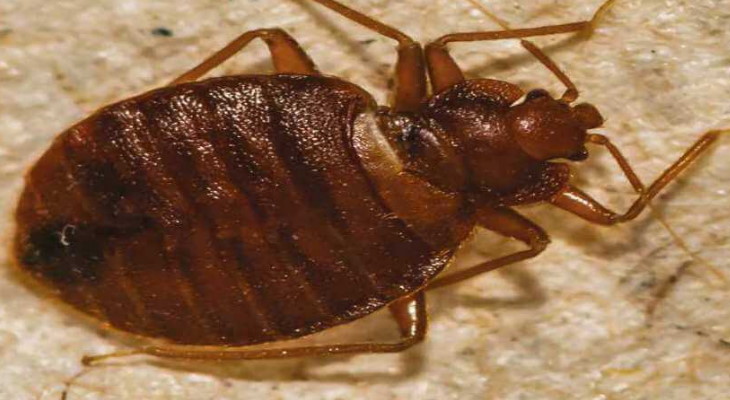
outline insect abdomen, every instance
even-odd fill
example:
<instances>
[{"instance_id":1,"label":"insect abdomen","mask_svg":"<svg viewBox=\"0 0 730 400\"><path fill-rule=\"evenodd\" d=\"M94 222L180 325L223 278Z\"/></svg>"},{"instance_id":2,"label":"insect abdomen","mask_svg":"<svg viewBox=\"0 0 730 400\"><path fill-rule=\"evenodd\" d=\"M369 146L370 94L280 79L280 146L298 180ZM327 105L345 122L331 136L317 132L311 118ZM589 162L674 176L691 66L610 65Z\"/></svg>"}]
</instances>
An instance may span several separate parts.
<instances>
[{"instance_id":1,"label":"insect abdomen","mask_svg":"<svg viewBox=\"0 0 730 400\"><path fill-rule=\"evenodd\" d=\"M248 344L301 335L358 318L415 289L440 270L451 255L450 249L436 249L424 242L404 221L394 217L368 180L348 141L353 118L372 104L371 100L349 83L322 77L279 76L223 78L163 89L107 107L60 136L32 170L19 207L16 251L20 264L56 290L67 302L124 330L190 344Z\"/></svg>"}]
</instances>

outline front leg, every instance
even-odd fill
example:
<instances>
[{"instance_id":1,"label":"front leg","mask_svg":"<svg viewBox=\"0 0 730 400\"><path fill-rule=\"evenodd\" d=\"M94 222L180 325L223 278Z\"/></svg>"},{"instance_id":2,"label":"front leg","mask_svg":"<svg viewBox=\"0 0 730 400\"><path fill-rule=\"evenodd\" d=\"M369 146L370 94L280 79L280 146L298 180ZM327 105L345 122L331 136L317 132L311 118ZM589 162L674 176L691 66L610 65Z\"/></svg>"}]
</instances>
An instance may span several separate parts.
<instances>
[{"instance_id":1,"label":"front leg","mask_svg":"<svg viewBox=\"0 0 730 400\"><path fill-rule=\"evenodd\" d=\"M511 29L505 22L488 11L481 3L475 1L471 2L486 15L497 22L504 29L500 31L486 31L446 34L426 46L426 56L429 75L432 86L433 93L438 93L447 88L464 81L465 79L461 70L450 55L446 48L447 44L453 42L486 41L509 39L520 39L522 46L547 68L562 82L566 85L567 89L563 96L562 100L570 103L578 98L578 89L566 74L560 69L556 63L539 48L531 42L523 39L529 37L584 31L592 32L597 22L607 11L611 7L615 0L606 0L595 13L591 20L565 24L523 29Z\"/></svg>"},{"instance_id":2,"label":"front leg","mask_svg":"<svg viewBox=\"0 0 730 400\"><path fill-rule=\"evenodd\" d=\"M640 195L626 212L620 214L608 209L583 191L571 185L548 201L552 204L591 222L602 225L611 225L635 219L658 193L672 181L715 142L720 134L730 132L730 131L711 131L705 134L696 142L673 164L669 167L646 189L635 174L628 163L615 146L610 143L607 138L601 135L589 135L589 142L602 145L607 147L635 189Z\"/></svg>"}]
</instances>

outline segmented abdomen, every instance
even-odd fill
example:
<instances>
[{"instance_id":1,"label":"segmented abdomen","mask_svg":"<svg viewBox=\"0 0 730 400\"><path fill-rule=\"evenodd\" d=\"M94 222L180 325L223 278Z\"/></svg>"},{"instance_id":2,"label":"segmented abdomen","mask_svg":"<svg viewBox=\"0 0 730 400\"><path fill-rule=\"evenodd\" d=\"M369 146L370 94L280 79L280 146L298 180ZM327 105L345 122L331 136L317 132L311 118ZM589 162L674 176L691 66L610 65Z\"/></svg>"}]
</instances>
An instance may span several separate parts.
<instances>
[{"instance_id":1,"label":"segmented abdomen","mask_svg":"<svg viewBox=\"0 0 730 400\"><path fill-rule=\"evenodd\" d=\"M358 318L415 289L440 270L451 256L451 249L436 249L421 240L416 232L392 214L368 180L348 140L354 116L372 106L371 99L353 85L332 78L293 76L245 76L223 78L162 89L107 107L61 135L31 170L17 213L16 252L20 265L57 291L65 301L121 329L189 344L247 344L299 336Z\"/></svg>"}]
</instances>

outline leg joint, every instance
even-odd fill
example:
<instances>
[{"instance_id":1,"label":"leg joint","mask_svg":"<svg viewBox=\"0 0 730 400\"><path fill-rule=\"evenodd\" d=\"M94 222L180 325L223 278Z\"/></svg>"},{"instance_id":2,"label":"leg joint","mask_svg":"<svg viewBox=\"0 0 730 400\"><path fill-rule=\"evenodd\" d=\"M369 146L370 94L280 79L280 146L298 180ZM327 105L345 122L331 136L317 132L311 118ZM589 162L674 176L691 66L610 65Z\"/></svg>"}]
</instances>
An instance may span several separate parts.
<instances>
[{"instance_id":1,"label":"leg joint","mask_svg":"<svg viewBox=\"0 0 730 400\"><path fill-rule=\"evenodd\" d=\"M550 238L546 235L542 235L536 237L529 242L530 247L532 251L536 254L538 254L545 250L551 242Z\"/></svg>"},{"instance_id":2,"label":"leg joint","mask_svg":"<svg viewBox=\"0 0 730 400\"><path fill-rule=\"evenodd\" d=\"M405 38L401 39L398 42L398 48L399 50L403 50L407 49L409 50L420 49L421 46L420 43L408 37Z\"/></svg>"},{"instance_id":3,"label":"leg joint","mask_svg":"<svg viewBox=\"0 0 730 400\"><path fill-rule=\"evenodd\" d=\"M290 36L287 31L282 28L278 27L272 27L270 28L264 28L258 29L253 32L255 32L262 36L267 36L271 35L276 36L285 36L289 37Z\"/></svg>"},{"instance_id":4,"label":"leg joint","mask_svg":"<svg viewBox=\"0 0 730 400\"><path fill-rule=\"evenodd\" d=\"M403 338L400 342L393 344L391 352L397 352L405 350L418 344L424 341L425 337L425 332L416 332L413 334Z\"/></svg>"},{"instance_id":5,"label":"leg joint","mask_svg":"<svg viewBox=\"0 0 730 400\"><path fill-rule=\"evenodd\" d=\"M294 40L284 29L276 27L271 28L267 28L257 29L251 32L253 35L268 43L271 39L282 39L288 42L295 42Z\"/></svg>"}]
</instances>

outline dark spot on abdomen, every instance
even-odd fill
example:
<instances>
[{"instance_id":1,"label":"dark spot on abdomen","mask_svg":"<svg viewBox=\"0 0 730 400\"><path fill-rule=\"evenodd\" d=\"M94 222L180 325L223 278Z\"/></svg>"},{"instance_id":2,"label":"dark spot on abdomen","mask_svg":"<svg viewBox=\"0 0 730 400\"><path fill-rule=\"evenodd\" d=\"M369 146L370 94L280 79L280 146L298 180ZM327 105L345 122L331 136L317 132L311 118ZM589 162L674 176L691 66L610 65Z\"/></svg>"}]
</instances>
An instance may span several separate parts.
<instances>
[{"instance_id":1,"label":"dark spot on abdomen","mask_svg":"<svg viewBox=\"0 0 730 400\"><path fill-rule=\"evenodd\" d=\"M20 262L45 278L54 282L63 283L72 283L79 280L94 281L98 279L98 266L103 259L103 255L105 238L99 236L94 228L88 225L57 222L44 225L30 232Z\"/></svg>"},{"instance_id":2,"label":"dark spot on abdomen","mask_svg":"<svg viewBox=\"0 0 730 400\"><path fill-rule=\"evenodd\" d=\"M22 246L20 261L32 271L53 282L69 284L81 281L94 282L98 280L103 267L105 251L113 244L117 238L132 235L144 229L149 229L149 221L141 219L133 223L129 222L124 228L113 228L84 223L56 222L48 223L33 230L29 233Z\"/></svg>"}]
</instances>

